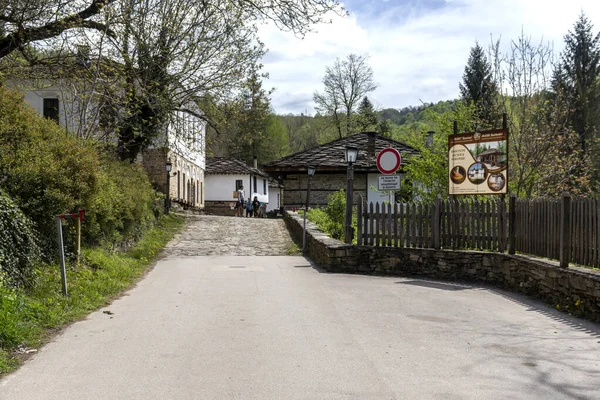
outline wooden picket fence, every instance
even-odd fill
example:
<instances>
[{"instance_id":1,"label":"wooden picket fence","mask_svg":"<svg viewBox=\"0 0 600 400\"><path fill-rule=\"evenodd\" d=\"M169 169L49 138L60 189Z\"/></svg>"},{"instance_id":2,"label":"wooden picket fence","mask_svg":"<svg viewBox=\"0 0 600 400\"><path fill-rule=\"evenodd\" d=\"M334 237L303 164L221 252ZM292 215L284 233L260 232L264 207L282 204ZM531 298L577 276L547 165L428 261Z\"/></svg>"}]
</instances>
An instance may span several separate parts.
<instances>
[{"instance_id":1,"label":"wooden picket fence","mask_svg":"<svg viewBox=\"0 0 600 400\"><path fill-rule=\"evenodd\" d=\"M564 268L572 263L600 268L600 200L584 199L573 199L567 194L561 199L517 199L512 195L508 203L498 197L487 201L463 198L455 198L443 201L411 203L358 206L358 245L417 248L486 250L491 251L528 254L558 260Z\"/></svg>"},{"instance_id":2,"label":"wooden picket fence","mask_svg":"<svg viewBox=\"0 0 600 400\"><path fill-rule=\"evenodd\" d=\"M445 201L393 204L370 204L368 209L363 209L361 204L358 208L358 245L424 248L441 248L495 250L503 251L506 246L506 220L503 203L499 201L470 201L462 199L455 199Z\"/></svg>"},{"instance_id":3,"label":"wooden picket fence","mask_svg":"<svg viewBox=\"0 0 600 400\"><path fill-rule=\"evenodd\" d=\"M567 259L572 263L600 268L600 200L594 199L572 199L568 197L561 199L537 199L531 200L517 199L515 210L516 215L515 228L515 248L517 252L539 256L552 259L561 259L561 246L564 254L563 258ZM561 235L561 229L566 229L565 234Z\"/></svg>"}]
</instances>

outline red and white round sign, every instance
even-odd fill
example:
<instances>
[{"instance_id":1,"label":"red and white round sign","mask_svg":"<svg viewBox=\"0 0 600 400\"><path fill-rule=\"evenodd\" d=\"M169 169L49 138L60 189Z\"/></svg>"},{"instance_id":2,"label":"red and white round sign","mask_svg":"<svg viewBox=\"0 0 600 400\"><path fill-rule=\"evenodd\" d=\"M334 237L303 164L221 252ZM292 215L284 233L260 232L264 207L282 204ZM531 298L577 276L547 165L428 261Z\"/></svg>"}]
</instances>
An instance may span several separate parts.
<instances>
[{"instance_id":1,"label":"red and white round sign","mask_svg":"<svg viewBox=\"0 0 600 400\"><path fill-rule=\"evenodd\" d=\"M377 166L379 171L383 174L394 174L400 166L401 162L401 158L400 154L396 149L392 148L387 148L378 153L377 160Z\"/></svg>"}]
</instances>

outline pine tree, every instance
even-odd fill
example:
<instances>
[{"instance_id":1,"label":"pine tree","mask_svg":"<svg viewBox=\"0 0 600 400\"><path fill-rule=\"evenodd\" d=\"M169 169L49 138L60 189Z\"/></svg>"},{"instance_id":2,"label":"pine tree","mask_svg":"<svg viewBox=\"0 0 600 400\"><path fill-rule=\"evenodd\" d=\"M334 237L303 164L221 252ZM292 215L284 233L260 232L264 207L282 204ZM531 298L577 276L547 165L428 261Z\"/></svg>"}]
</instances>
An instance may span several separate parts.
<instances>
[{"instance_id":1,"label":"pine tree","mask_svg":"<svg viewBox=\"0 0 600 400\"><path fill-rule=\"evenodd\" d=\"M555 92L565 96L570 106L569 122L574 131L579 134L584 152L597 135L600 124L600 86L599 82L600 76L600 33L593 35L593 25L582 12L572 28L564 38L565 46L560 63L554 72L553 85Z\"/></svg>"},{"instance_id":2,"label":"pine tree","mask_svg":"<svg viewBox=\"0 0 600 400\"><path fill-rule=\"evenodd\" d=\"M494 97L496 93L496 86L492 78L491 66L486 56L483 48L476 42L474 47L472 47L469 57L463 76L463 83L459 84L462 100L468 104L472 102L478 107L480 119L493 127L497 119L497 114L494 109Z\"/></svg>"},{"instance_id":3,"label":"pine tree","mask_svg":"<svg viewBox=\"0 0 600 400\"><path fill-rule=\"evenodd\" d=\"M373 131L377 129L378 123L378 114L375 110L371 102L366 95L364 96L358 108L358 114L356 117L356 122L357 126L361 132L369 131Z\"/></svg>"}]
</instances>

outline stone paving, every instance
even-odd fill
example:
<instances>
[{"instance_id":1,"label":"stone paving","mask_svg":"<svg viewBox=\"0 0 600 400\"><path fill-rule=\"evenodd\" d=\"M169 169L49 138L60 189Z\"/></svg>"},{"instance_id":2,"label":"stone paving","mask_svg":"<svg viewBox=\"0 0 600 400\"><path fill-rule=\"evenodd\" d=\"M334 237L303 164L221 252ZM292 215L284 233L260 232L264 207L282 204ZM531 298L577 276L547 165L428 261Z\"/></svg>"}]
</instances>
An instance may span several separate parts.
<instances>
[{"instance_id":1,"label":"stone paving","mask_svg":"<svg viewBox=\"0 0 600 400\"><path fill-rule=\"evenodd\" d=\"M220 216L194 215L188 215L186 229L175 237L164 250L164 254L169 257L185 257L219 255L260 256L274 256L289 255L288 251L292 248L293 243L283 219L254 218L247 218Z\"/></svg>"}]
</instances>

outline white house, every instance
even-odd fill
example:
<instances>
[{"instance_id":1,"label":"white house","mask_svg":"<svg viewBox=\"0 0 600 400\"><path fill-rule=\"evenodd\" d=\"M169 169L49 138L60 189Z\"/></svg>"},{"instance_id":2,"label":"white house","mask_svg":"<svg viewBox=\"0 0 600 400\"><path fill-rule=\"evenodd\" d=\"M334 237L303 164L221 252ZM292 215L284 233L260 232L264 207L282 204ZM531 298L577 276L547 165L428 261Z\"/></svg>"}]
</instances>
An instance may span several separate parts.
<instances>
[{"instance_id":1,"label":"white house","mask_svg":"<svg viewBox=\"0 0 600 400\"><path fill-rule=\"evenodd\" d=\"M281 207L283 207L284 203L283 194L284 189L282 184L273 178L269 178L269 185L268 183L269 191L269 202L267 206L267 212L279 211Z\"/></svg>"},{"instance_id":2,"label":"white house","mask_svg":"<svg viewBox=\"0 0 600 400\"><path fill-rule=\"evenodd\" d=\"M167 193L167 181L169 180L169 192L171 200L185 205L200 208L204 207L205 136L206 124L199 116L203 114L194 104L187 107L191 112L178 111L172 115L163 135L156 139L153 145L143 151L139 156L137 161L142 164L155 188L163 193ZM66 78L48 79L13 79L7 81L7 86L23 92L25 101L43 116L55 121L66 130L80 137L90 137L109 142L116 142L116 138L102 127L101 121L103 112L101 104L92 92L86 92L86 86L79 81L73 82ZM172 165L171 175L167 178L166 165L169 161Z\"/></svg>"},{"instance_id":3,"label":"white house","mask_svg":"<svg viewBox=\"0 0 600 400\"><path fill-rule=\"evenodd\" d=\"M205 181L206 187L205 208L208 212L219 215L234 215L233 208L237 200L236 195L237 188L243 187L246 199L256 197L262 203L268 203L267 209L268 211L270 203L269 192L269 176L255 166L251 167L243 162L232 158L222 157L209 157L206 161L206 166Z\"/></svg>"}]
</instances>

